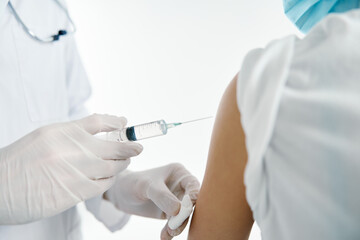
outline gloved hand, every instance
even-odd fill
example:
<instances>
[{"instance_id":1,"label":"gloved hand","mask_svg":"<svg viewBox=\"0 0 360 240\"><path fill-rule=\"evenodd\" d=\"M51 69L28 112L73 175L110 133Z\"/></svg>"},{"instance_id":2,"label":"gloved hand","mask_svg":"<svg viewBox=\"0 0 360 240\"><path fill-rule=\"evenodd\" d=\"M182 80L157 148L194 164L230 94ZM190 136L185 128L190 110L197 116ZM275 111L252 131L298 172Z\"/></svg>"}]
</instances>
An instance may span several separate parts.
<instances>
[{"instance_id":1,"label":"gloved hand","mask_svg":"<svg viewBox=\"0 0 360 240\"><path fill-rule=\"evenodd\" d=\"M142 150L142 146L136 143L128 142L129 143L109 142L98 139L92 135L99 132L110 131L123 128L127 119L108 115L93 115L80 120L71 122L54 124L37 129L14 143L0 150L0 225L7 224L17 224L24 223L55 215L73 206L79 202L101 194L111 187L115 179L114 176L127 167L130 162L129 158L139 154Z\"/></svg>"},{"instance_id":2,"label":"gloved hand","mask_svg":"<svg viewBox=\"0 0 360 240\"><path fill-rule=\"evenodd\" d=\"M119 209L127 213L147 217L164 219L178 214L181 204L180 202L184 195L189 195L193 203L196 202L200 186L198 180L180 164L170 164L162 167L140 172L132 172L127 170L119 174L116 178L115 184L104 194L104 198L110 201ZM177 229L173 230L169 228L167 223L161 233L161 239L165 240L170 239L174 236L180 234L185 227L188 219Z\"/></svg>"}]
</instances>

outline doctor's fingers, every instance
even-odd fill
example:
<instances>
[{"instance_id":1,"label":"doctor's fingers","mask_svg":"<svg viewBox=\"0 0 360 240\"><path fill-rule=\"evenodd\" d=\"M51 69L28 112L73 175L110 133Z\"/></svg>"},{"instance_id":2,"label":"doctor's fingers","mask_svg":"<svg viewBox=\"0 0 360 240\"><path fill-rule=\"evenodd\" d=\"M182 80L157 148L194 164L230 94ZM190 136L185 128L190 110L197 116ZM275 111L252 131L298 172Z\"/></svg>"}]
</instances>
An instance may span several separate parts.
<instances>
[{"instance_id":1,"label":"doctor's fingers","mask_svg":"<svg viewBox=\"0 0 360 240\"><path fill-rule=\"evenodd\" d=\"M97 156L103 159L108 160L122 160L130 158L138 155L142 152L143 148L142 145L134 142L123 142L107 141L99 139L95 138L97 137L90 136L90 139L83 144L93 153Z\"/></svg>"},{"instance_id":2,"label":"doctor's fingers","mask_svg":"<svg viewBox=\"0 0 360 240\"><path fill-rule=\"evenodd\" d=\"M172 237L179 235L185 228L186 227L189 220L189 218L187 218L182 224L179 228L172 230L168 225L168 223L165 225L161 232L161 240L170 240L174 238Z\"/></svg>"},{"instance_id":3,"label":"doctor's fingers","mask_svg":"<svg viewBox=\"0 0 360 240\"><path fill-rule=\"evenodd\" d=\"M181 204L180 200L175 196L163 182L159 183L160 182L155 183L149 185L147 192L146 190L146 197L155 203L155 205L164 213L159 217L164 218L166 218L165 214L168 216L174 216L178 214L180 210Z\"/></svg>"},{"instance_id":4,"label":"doctor's fingers","mask_svg":"<svg viewBox=\"0 0 360 240\"><path fill-rule=\"evenodd\" d=\"M115 181L115 177L108 177L110 178L105 178L96 180L92 180L88 179L87 180L86 182L83 182L83 186L75 192L79 196L80 200L87 200L94 197L102 195L106 191L111 188Z\"/></svg>"},{"instance_id":5,"label":"doctor's fingers","mask_svg":"<svg viewBox=\"0 0 360 240\"><path fill-rule=\"evenodd\" d=\"M77 169L90 179L93 180L97 180L101 179L108 178L115 176L122 171L126 169L129 165L131 161L130 159L122 160L105 160L101 158L95 156L87 158L83 161L79 162L80 163L74 162L73 164Z\"/></svg>"},{"instance_id":6,"label":"doctor's fingers","mask_svg":"<svg viewBox=\"0 0 360 240\"><path fill-rule=\"evenodd\" d=\"M94 134L101 132L107 132L116 130L124 128L126 126L127 122L126 118L122 117L113 116L113 115L98 114L94 114L79 120L76 120L75 123L87 132L93 135Z\"/></svg>"},{"instance_id":7,"label":"doctor's fingers","mask_svg":"<svg viewBox=\"0 0 360 240\"><path fill-rule=\"evenodd\" d=\"M181 180L180 182L181 188L185 190L184 196L185 195L189 195L191 200L193 204L195 204L198 198L198 196L200 189L200 183L197 178L190 174L191 175L184 176Z\"/></svg>"},{"instance_id":8,"label":"doctor's fingers","mask_svg":"<svg viewBox=\"0 0 360 240\"><path fill-rule=\"evenodd\" d=\"M200 183L197 178L190 173L184 166L178 163L177 163L169 165L172 169L171 174L169 174L167 181L170 190L177 195L181 196L185 195L189 195L194 205L195 201L196 202L200 188Z\"/></svg>"},{"instance_id":9,"label":"doctor's fingers","mask_svg":"<svg viewBox=\"0 0 360 240\"><path fill-rule=\"evenodd\" d=\"M102 194L110 188L114 184L116 177L107 177L95 180L92 179L87 176L82 169L86 169L86 164L81 165L81 161L72 161L72 162L67 159L66 160L56 165L58 167L53 167L49 169L49 176L51 176L51 180L56 188L56 191L51 191L51 196L53 196L56 203L56 207L62 207L59 205L69 204L72 206L79 202ZM99 161L105 161L100 159Z\"/></svg>"}]
</instances>

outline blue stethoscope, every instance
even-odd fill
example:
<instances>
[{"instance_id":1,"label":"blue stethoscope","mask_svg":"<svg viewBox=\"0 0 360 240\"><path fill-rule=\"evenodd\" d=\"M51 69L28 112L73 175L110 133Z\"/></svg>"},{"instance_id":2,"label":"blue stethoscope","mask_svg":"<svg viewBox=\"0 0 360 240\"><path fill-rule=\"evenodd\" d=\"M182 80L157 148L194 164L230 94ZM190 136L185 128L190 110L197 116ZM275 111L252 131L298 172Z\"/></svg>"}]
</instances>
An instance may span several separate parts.
<instances>
[{"instance_id":1,"label":"blue stethoscope","mask_svg":"<svg viewBox=\"0 0 360 240\"><path fill-rule=\"evenodd\" d=\"M12 13L16 19L20 24L26 33L33 39L40 42L45 43L49 43L57 41L63 36L75 33L76 32L76 28L69 14L67 9L57 0L54 0L57 5L64 11L70 23L70 29L68 30L60 29L57 33L46 38L42 38L38 36L31 30L26 26L17 13L9 0L8 5Z\"/></svg>"}]
</instances>

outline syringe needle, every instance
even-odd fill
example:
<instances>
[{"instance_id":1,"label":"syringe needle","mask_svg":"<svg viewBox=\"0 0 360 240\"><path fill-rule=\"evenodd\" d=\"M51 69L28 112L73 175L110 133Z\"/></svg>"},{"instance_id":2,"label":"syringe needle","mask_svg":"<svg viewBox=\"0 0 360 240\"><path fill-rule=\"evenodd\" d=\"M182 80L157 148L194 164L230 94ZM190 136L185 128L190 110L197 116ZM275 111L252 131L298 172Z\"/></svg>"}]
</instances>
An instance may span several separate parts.
<instances>
[{"instance_id":1,"label":"syringe needle","mask_svg":"<svg viewBox=\"0 0 360 240\"><path fill-rule=\"evenodd\" d=\"M184 124L193 122L207 119L212 118L214 117L212 116L208 116L210 117L207 117L196 119L183 122L181 123Z\"/></svg>"},{"instance_id":2,"label":"syringe needle","mask_svg":"<svg viewBox=\"0 0 360 240\"><path fill-rule=\"evenodd\" d=\"M214 117L212 116L208 116L210 117L206 117L198 119L191 120L183 122L181 122L171 123L167 124L167 128L173 128L180 125L189 123L202 120L208 119Z\"/></svg>"}]
</instances>

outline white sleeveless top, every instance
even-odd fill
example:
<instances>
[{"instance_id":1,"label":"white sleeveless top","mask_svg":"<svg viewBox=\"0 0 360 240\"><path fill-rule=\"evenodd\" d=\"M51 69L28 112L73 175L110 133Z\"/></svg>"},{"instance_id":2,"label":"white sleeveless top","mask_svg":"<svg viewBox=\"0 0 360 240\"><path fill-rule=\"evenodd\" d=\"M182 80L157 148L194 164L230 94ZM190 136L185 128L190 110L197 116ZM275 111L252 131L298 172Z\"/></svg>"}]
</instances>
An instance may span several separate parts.
<instances>
[{"instance_id":1,"label":"white sleeveless top","mask_svg":"<svg viewBox=\"0 0 360 240\"><path fill-rule=\"evenodd\" d=\"M249 159L245 172L245 180L247 199L262 232L263 240L288 240L323 239L330 240L360 239L360 10L354 10L343 14L332 14L316 25L303 40L292 36L272 42L264 49L257 49L250 52L245 59L237 82L237 99L242 118L242 123L246 136L246 142Z\"/></svg>"}]
</instances>

